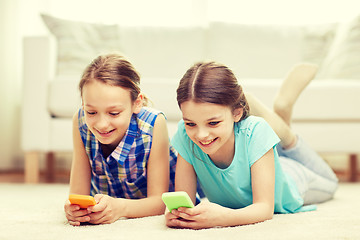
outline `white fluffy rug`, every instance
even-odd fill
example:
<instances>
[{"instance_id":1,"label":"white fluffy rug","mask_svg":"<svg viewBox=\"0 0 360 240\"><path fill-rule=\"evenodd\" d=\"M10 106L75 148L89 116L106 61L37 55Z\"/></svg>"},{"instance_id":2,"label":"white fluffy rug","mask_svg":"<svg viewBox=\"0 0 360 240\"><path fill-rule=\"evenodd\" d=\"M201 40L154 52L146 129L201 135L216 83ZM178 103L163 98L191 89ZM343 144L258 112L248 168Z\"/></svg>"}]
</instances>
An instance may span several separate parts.
<instances>
[{"instance_id":1,"label":"white fluffy rug","mask_svg":"<svg viewBox=\"0 0 360 240\"><path fill-rule=\"evenodd\" d=\"M334 199L328 202L318 205L318 211L284 215L275 215L273 219L265 222L252 225L224 228L217 228L201 230L175 229L167 228L164 224L164 217L160 216L121 220L109 225L101 225L74 227L67 224L63 211L63 204L68 194L68 185L56 184L25 185L21 184L0 184L1 197L0 204L0 240L25 239L44 239L49 240L58 239L71 240L69 239L84 240L95 239L99 240L106 239L161 239L172 240L179 239L183 240L194 239L198 240L221 239L278 239L312 239L316 240L327 239L360 239L360 184L341 183Z\"/></svg>"}]
</instances>

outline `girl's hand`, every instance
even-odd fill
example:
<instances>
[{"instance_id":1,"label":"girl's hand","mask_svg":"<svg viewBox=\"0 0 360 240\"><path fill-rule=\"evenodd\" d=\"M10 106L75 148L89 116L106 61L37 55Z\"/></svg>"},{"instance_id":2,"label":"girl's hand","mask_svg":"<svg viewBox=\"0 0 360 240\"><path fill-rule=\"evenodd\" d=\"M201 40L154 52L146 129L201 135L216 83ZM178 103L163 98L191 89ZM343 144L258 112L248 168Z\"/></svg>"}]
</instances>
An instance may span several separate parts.
<instances>
[{"instance_id":1,"label":"girl's hand","mask_svg":"<svg viewBox=\"0 0 360 240\"><path fill-rule=\"evenodd\" d=\"M121 209L119 209L119 207L116 203L117 200L120 200L114 198L107 195L100 194L96 194L94 197L97 204L94 206L88 207L89 214L90 220L89 222L93 224L107 224L112 223L119 219L121 216Z\"/></svg>"},{"instance_id":2,"label":"girl's hand","mask_svg":"<svg viewBox=\"0 0 360 240\"><path fill-rule=\"evenodd\" d=\"M165 217L165 221L167 226L170 227L179 227L176 223L176 221L172 221L177 219L179 218L178 216L173 214L170 212L168 211L170 210L166 210Z\"/></svg>"},{"instance_id":3,"label":"girl's hand","mask_svg":"<svg viewBox=\"0 0 360 240\"><path fill-rule=\"evenodd\" d=\"M167 226L172 227L186 228L197 229L209 228L219 226L226 226L226 217L229 213L230 209L221 206L217 204L206 201L202 201L201 203L193 208L184 208L182 207L177 210L173 210L172 212L165 215L166 221Z\"/></svg>"},{"instance_id":4,"label":"girl's hand","mask_svg":"<svg viewBox=\"0 0 360 240\"><path fill-rule=\"evenodd\" d=\"M87 209L79 209L81 208L77 205L71 204L69 200L66 200L64 207L66 217L68 220L69 224L73 225L74 226L78 226L83 222L88 222L90 221L90 217L88 216L89 212Z\"/></svg>"}]
</instances>

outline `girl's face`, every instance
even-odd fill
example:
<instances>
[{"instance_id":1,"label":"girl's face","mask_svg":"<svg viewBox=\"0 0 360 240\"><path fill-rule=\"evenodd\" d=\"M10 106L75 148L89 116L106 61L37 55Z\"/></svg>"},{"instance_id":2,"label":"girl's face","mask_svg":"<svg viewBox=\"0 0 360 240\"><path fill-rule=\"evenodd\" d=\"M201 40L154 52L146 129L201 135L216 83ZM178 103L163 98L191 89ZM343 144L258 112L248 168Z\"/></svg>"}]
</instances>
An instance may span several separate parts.
<instances>
[{"instance_id":1,"label":"girl's face","mask_svg":"<svg viewBox=\"0 0 360 240\"><path fill-rule=\"evenodd\" d=\"M108 85L95 80L87 84L83 87L82 98L83 106L85 113L85 121L91 131L95 136L97 140L103 144L109 145L113 147L116 147L124 136L129 126L132 114L140 111L142 104L142 96L140 93L137 100L133 103L131 99L129 90L121 87Z\"/></svg>"},{"instance_id":2,"label":"girl's face","mask_svg":"<svg viewBox=\"0 0 360 240\"><path fill-rule=\"evenodd\" d=\"M242 109L238 109L233 112L230 107L209 103L198 103L191 100L180 104L186 131L191 140L201 148L203 152L209 155L211 159L233 158L234 150L234 128L233 130L234 123L239 121L242 115Z\"/></svg>"}]
</instances>

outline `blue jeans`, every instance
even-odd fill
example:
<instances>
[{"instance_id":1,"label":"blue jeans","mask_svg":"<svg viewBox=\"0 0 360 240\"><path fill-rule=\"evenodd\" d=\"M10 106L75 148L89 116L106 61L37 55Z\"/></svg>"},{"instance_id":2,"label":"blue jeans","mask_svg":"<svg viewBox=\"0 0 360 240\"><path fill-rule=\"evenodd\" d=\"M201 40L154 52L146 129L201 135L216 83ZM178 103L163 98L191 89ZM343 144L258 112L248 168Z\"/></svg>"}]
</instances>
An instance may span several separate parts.
<instances>
[{"instance_id":1,"label":"blue jeans","mask_svg":"<svg viewBox=\"0 0 360 240\"><path fill-rule=\"evenodd\" d=\"M288 175L293 178L301 195L304 200L304 204L312 204L326 201L332 198L338 186L338 180L335 174L328 164L312 149L303 141L301 137L299 137L295 147L284 150L279 144L277 147L280 163L284 172Z\"/></svg>"}]
</instances>

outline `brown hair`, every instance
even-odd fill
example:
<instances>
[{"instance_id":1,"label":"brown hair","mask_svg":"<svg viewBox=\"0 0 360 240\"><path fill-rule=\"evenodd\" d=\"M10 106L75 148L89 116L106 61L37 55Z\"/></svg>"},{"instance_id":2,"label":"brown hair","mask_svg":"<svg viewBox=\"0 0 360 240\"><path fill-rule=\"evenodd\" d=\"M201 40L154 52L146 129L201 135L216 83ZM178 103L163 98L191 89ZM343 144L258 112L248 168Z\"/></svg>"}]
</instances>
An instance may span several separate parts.
<instances>
[{"instance_id":1,"label":"brown hair","mask_svg":"<svg viewBox=\"0 0 360 240\"><path fill-rule=\"evenodd\" d=\"M232 71L227 67L221 64L214 62L201 62L192 66L184 75L180 81L177 91L177 100L179 107L183 102L191 100L198 102L204 102L222 105L230 107L232 111L238 108L243 108L243 114L240 120L245 119L249 114L249 106L243 91Z\"/></svg>"},{"instance_id":2,"label":"brown hair","mask_svg":"<svg viewBox=\"0 0 360 240\"><path fill-rule=\"evenodd\" d=\"M103 83L124 88L129 89L130 93L131 99L134 102L137 98L140 92L140 76L131 63L122 56L117 54L110 54L106 55L100 55L89 64L84 71L79 84L79 89L82 97L82 91L84 86L88 83L92 81L99 81ZM144 103L146 106L147 100L144 96Z\"/></svg>"}]
</instances>

